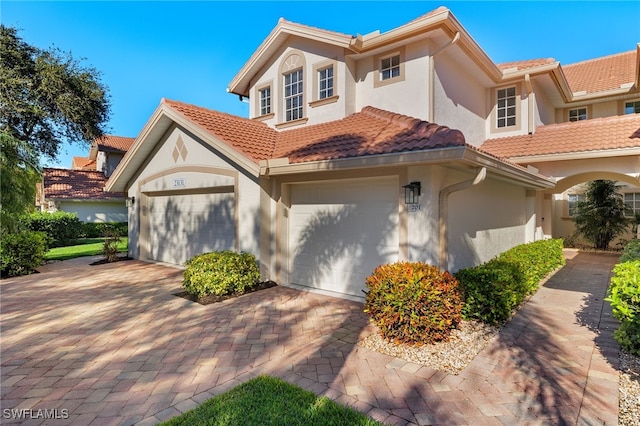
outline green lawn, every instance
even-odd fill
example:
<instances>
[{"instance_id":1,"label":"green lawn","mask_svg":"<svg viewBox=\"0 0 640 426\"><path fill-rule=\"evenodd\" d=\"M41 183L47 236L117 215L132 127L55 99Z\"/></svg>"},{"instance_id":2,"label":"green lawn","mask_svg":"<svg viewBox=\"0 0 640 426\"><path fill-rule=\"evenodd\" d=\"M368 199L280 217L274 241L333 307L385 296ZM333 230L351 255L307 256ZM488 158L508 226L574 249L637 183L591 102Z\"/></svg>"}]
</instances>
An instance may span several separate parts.
<instances>
[{"instance_id":1,"label":"green lawn","mask_svg":"<svg viewBox=\"0 0 640 426\"><path fill-rule=\"evenodd\" d=\"M79 239L77 245L71 246L53 248L45 254L45 260L66 260L78 257L97 255L102 254L104 238L88 238L84 239ZM124 237L118 247L119 252L127 252L128 238Z\"/></svg>"},{"instance_id":2,"label":"green lawn","mask_svg":"<svg viewBox=\"0 0 640 426\"><path fill-rule=\"evenodd\" d=\"M279 379L268 376L260 376L206 401L195 409L187 412L162 424L167 426L180 425L240 425L244 426L261 425L319 425L383 425L378 422L351 408L343 406L325 397L319 397L312 393Z\"/></svg>"}]
</instances>

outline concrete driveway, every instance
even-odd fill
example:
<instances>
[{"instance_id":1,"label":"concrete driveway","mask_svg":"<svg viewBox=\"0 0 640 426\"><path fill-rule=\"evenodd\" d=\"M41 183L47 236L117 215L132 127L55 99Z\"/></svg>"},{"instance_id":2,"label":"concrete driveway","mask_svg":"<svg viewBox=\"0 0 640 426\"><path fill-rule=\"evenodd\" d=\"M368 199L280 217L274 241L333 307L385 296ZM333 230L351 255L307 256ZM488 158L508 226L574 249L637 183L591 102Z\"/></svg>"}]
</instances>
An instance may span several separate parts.
<instances>
[{"instance_id":1,"label":"concrete driveway","mask_svg":"<svg viewBox=\"0 0 640 426\"><path fill-rule=\"evenodd\" d=\"M205 307L172 295L181 290L181 271L167 266L131 261L90 267L91 257L50 264L37 274L0 281L2 412L2 424L57 424L99 425L154 424L189 410L205 400L259 374L271 374L361 410L372 417L393 424L617 424L618 403L617 345L610 335L616 324L602 300L615 257L604 255L574 254L572 260L545 285L472 363L459 376L448 374L355 346L358 341L374 331L360 304L282 287L277 287Z\"/></svg>"}]
</instances>

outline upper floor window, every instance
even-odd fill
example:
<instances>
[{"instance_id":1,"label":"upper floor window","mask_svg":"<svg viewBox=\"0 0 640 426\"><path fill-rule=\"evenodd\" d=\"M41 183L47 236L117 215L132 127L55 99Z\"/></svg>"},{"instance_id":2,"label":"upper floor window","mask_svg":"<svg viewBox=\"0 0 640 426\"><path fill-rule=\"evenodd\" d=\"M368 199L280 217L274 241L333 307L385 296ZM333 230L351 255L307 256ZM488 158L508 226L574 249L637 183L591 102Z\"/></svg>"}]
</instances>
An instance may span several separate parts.
<instances>
[{"instance_id":1,"label":"upper floor window","mask_svg":"<svg viewBox=\"0 0 640 426\"><path fill-rule=\"evenodd\" d=\"M634 101L632 102L626 102L625 105L624 114L631 114L640 113L640 101Z\"/></svg>"},{"instance_id":2,"label":"upper floor window","mask_svg":"<svg viewBox=\"0 0 640 426\"><path fill-rule=\"evenodd\" d=\"M395 50L381 53L381 54L374 56L374 73L373 86L376 88L391 84L394 84L405 80L405 65L406 59L404 46Z\"/></svg>"},{"instance_id":3,"label":"upper floor window","mask_svg":"<svg viewBox=\"0 0 640 426\"><path fill-rule=\"evenodd\" d=\"M334 71L333 66L329 67L325 68L318 71L318 78L319 88L318 99L325 99L334 96L334 76L333 78Z\"/></svg>"},{"instance_id":4,"label":"upper floor window","mask_svg":"<svg viewBox=\"0 0 640 426\"><path fill-rule=\"evenodd\" d=\"M586 120L587 118L587 109L586 107L584 108L578 108L569 110L569 121L573 122L576 121Z\"/></svg>"},{"instance_id":5,"label":"upper floor window","mask_svg":"<svg viewBox=\"0 0 640 426\"><path fill-rule=\"evenodd\" d=\"M303 72L302 68L284 75L284 90L285 112L285 121L291 121L303 118Z\"/></svg>"},{"instance_id":6,"label":"upper floor window","mask_svg":"<svg viewBox=\"0 0 640 426\"><path fill-rule=\"evenodd\" d=\"M391 56L381 59L380 68L380 80L386 80L400 76L400 54L395 55Z\"/></svg>"},{"instance_id":7,"label":"upper floor window","mask_svg":"<svg viewBox=\"0 0 640 426\"><path fill-rule=\"evenodd\" d=\"M624 193L624 202L627 209L625 215L629 216L633 216L636 214L640 213L640 193Z\"/></svg>"},{"instance_id":8,"label":"upper floor window","mask_svg":"<svg viewBox=\"0 0 640 426\"><path fill-rule=\"evenodd\" d=\"M516 88L513 87L506 88L497 90L497 127L500 128L508 127L516 125Z\"/></svg>"},{"instance_id":9,"label":"upper floor window","mask_svg":"<svg viewBox=\"0 0 640 426\"><path fill-rule=\"evenodd\" d=\"M266 115L271 113L271 87L265 87L259 91L260 115Z\"/></svg>"}]
</instances>

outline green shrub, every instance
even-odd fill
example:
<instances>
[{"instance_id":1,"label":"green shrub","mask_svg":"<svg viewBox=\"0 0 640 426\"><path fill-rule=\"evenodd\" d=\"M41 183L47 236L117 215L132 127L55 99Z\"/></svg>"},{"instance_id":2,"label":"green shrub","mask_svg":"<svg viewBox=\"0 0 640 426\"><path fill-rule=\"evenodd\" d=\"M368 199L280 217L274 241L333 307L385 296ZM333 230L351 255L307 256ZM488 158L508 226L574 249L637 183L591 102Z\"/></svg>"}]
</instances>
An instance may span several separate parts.
<instances>
[{"instance_id":1,"label":"green shrub","mask_svg":"<svg viewBox=\"0 0 640 426\"><path fill-rule=\"evenodd\" d=\"M480 320L489 324L499 324L505 322L510 316L512 311L520 305L527 296L535 292L541 280L551 272L564 264L562 239L547 239L517 246L503 253L486 263L472 268L461 269L455 275L459 281L463 296L464 304L462 311L464 318L468 320Z\"/></svg>"},{"instance_id":2,"label":"green shrub","mask_svg":"<svg viewBox=\"0 0 640 426\"><path fill-rule=\"evenodd\" d=\"M3 235L2 242L0 246L0 273L2 277L10 277L29 274L33 272L37 267L41 266L46 252L48 248L47 244L48 236L43 232L23 231L15 234L7 234Z\"/></svg>"},{"instance_id":3,"label":"green shrub","mask_svg":"<svg viewBox=\"0 0 640 426\"><path fill-rule=\"evenodd\" d=\"M186 268L184 272L183 287L190 294L200 297L211 294L220 296L237 293L241 294L257 284L260 278L257 260L254 255L247 253L238 253L231 251L220 251L198 255L188 260L185 264Z\"/></svg>"},{"instance_id":4,"label":"green shrub","mask_svg":"<svg viewBox=\"0 0 640 426\"><path fill-rule=\"evenodd\" d=\"M636 260L640 260L640 240L632 240L628 242L625 246L623 250L623 254L620 259L620 263Z\"/></svg>"},{"instance_id":5,"label":"green shrub","mask_svg":"<svg viewBox=\"0 0 640 426\"><path fill-rule=\"evenodd\" d=\"M80 238L98 238L105 237L107 232L113 235L114 229L118 237L122 237L127 236L128 232L128 222L114 222L98 223L84 222L81 227Z\"/></svg>"},{"instance_id":6,"label":"green shrub","mask_svg":"<svg viewBox=\"0 0 640 426\"><path fill-rule=\"evenodd\" d=\"M523 273L527 289L527 294L531 294L536 291L541 280L551 272L565 263L563 252L563 239L546 239L516 246L502 253L498 256L498 260L518 265Z\"/></svg>"},{"instance_id":7,"label":"green shrub","mask_svg":"<svg viewBox=\"0 0 640 426\"><path fill-rule=\"evenodd\" d=\"M448 339L451 331L460 322L462 304L457 280L447 272L441 272L438 268L419 262L398 262L393 264L381 265L366 280L366 301L364 310L378 327L383 337L397 343L419 344L430 343Z\"/></svg>"},{"instance_id":8,"label":"green shrub","mask_svg":"<svg viewBox=\"0 0 640 426\"><path fill-rule=\"evenodd\" d=\"M621 326L614 332L614 336L624 349L635 355L640 355L640 260L635 260L617 264L614 268L610 286L605 300L609 301L612 307L614 317L621 322Z\"/></svg>"},{"instance_id":9,"label":"green shrub","mask_svg":"<svg viewBox=\"0 0 640 426\"><path fill-rule=\"evenodd\" d=\"M103 250L102 252L105 256L105 260L108 262L113 262L117 260L118 256L118 247L122 240L117 224L113 224L111 225L107 224L103 229L105 240L103 244Z\"/></svg>"},{"instance_id":10,"label":"green shrub","mask_svg":"<svg viewBox=\"0 0 640 426\"><path fill-rule=\"evenodd\" d=\"M21 219L25 222L26 228L32 231L45 232L51 240L51 247L59 247L72 245L80 236L82 224L75 213L71 213L58 211L53 213L45 212L36 212L25 216Z\"/></svg>"},{"instance_id":11,"label":"green shrub","mask_svg":"<svg viewBox=\"0 0 640 426\"><path fill-rule=\"evenodd\" d=\"M527 284L519 265L495 259L477 267L464 269L457 272L456 277L459 281L464 301L462 314L465 319L479 319L486 323L494 325L502 323L510 317L512 311L522 303L527 293Z\"/></svg>"}]
</instances>

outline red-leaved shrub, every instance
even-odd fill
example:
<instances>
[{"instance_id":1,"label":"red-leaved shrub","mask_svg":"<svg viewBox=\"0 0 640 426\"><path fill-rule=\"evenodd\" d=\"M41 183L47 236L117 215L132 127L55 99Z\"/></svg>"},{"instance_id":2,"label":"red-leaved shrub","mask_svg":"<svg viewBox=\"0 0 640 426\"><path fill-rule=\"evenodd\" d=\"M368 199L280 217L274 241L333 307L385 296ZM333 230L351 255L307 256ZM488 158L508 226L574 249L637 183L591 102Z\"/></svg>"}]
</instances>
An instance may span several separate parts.
<instances>
[{"instance_id":1,"label":"red-leaved shrub","mask_svg":"<svg viewBox=\"0 0 640 426\"><path fill-rule=\"evenodd\" d=\"M366 280L366 301L364 309L378 327L383 337L393 342L418 345L431 343L448 339L451 331L461 320L462 301L457 279L447 272L442 272L436 267L420 262L399 262L379 266Z\"/></svg>"}]
</instances>

